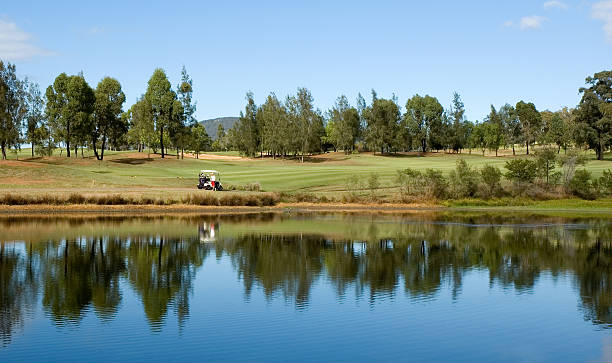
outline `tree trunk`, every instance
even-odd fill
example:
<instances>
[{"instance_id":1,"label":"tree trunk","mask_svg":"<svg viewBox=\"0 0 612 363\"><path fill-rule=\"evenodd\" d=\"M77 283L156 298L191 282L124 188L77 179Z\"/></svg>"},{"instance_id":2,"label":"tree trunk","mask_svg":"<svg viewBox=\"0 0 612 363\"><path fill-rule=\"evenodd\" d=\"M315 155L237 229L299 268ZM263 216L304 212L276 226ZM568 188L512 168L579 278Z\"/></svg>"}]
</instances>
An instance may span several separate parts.
<instances>
[{"instance_id":1,"label":"tree trunk","mask_svg":"<svg viewBox=\"0 0 612 363\"><path fill-rule=\"evenodd\" d=\"M513 156L517 155L515 153L515 145L513 144L512 146Z\"/></svg>"},{"instance_id":2,"label":"tree trunk","mask_svg":"<svg viewBox=\"0 0 612 363\"><path fill-rule=\"evenodd\" d=\"M603 160L603 147L601 141L598 142L597 153L597 159L599 160Z\"/></svg>"},{"instance_id":3,"label":"tree trunk","mask_svg":"<svg viewBox=\"0 0 612 363\"><path fill-rule=\"evenodd\" d=\"M94 154L97 160L101 160L98 153L95 140L96 141L95 137L92 136L92 142Z\"/></svg>"},{"instance_id":4,"label":"tree trunk","mask_svg":"<svg viewBox=\"0 0 612 363\"><path fill-rule=\"evenodd\" d=\"M2 155L2 159L5 160L7 159L6 150L6 146L4 141L3 141L0 146L1 147Z\"/></svg>"},{"instance_id":5,"label":"tree trunk","mask_svg":"<svg viewBox=\"0 0 612 363\"><path fill-rule=\"evenodd\" d=\"M102 141L101 150L100 159L98 160L103 160L105 147L106 142L106 138L104 135Z\"/></svg>"},{"instance_id":6,"label":"tree trunk","mask_svg":"<svg viewBox=\"0 0 612 363\"><path fill-rule=\"evenodd\" d=\"M164 152L163 135L163 128L164 127L160 128L160 138L161 154L161 158L163 158L165 157Z\"/></svg>"},{"instance_id":7,"label":"tree trunk","mask_svg":"<svg viewBox=\"0 0 612 363\"><path fill-rule=\"evenodd\" d=\"M495 155L497 158L498 154L498 149L494 150L496 151Z\"/></svg>"},{"instance_id":8,"label":"tree trunk","mask_svg":"<svg viewBox=\"0 0 612 363\"><path fill-rule=\"evenodd\" d=\"M526 146L527 150L526 148L526 154L529 155L529 142L526 142Z\"/></svg>"},{"instance_id":9,"label":"tree trunk","mask_svg":"<svg viewBox=\"0 0 612 363\"><path fill-rule=\"evenodd\" d=\"M33 159L34 157L34 142L32 142L31 155Z\"/></svg>"},{"instance_id":10,"label":"tree trunk","mask_svg":"<svg viewBox=\"0 0 612 363\"><path fill-rule=\"evenodd\" d=\"M78 158L78 146L77 144L74 148L74 154L75 158Z\"/></svg>"}]
</instances>

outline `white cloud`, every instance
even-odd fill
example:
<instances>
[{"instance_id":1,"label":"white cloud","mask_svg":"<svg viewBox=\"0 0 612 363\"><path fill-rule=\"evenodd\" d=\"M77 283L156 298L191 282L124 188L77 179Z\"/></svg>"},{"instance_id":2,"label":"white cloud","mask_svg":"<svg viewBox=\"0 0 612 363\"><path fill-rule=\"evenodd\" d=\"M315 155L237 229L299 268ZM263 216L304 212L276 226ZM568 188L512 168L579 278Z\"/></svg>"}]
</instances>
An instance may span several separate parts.
<instances>
[{"instance_id":1,"label":"white cloud","mask_svg":"<svg viewBox=\"0 0 612 363\"><path fill-rule=\"evenodd\" d=\"M543 4L543 6L545 9L549 9L556 8L564 10L568 8L567 4L564 3L560 1L552 0L553 1L548 1Z\"/></svg>"},{"instance_id":2,"label":"white cloud","mask_svg":"<svg viewBox=\"0 0 612 363\"><path fill-rule=\"evenodd\" d=\"M22 30L14 23L7 20L0 19L0 59L7 60L11 60L28 59L35 56L48 56L53 54L53 53L38 47L32 43L32 36Z\"/></svg>"},{"instance_id":3,"label":"white cloud","mask_svg":"<svg viewBox=\"0 0 612 363\"><path fill-rule=\"evenodd\" d=\"M94 26L89 29L88 33L92 35L96 35L100 34L105 33L106 29L102 27Z\"/></svg>"},{"instance_id":4,"label":"white cloud","mask_svg":"<svg viewBox=\"0 0 612 363\"><path fill-rule=\"evenodd\" d=\"M592 17L599 20L602 20L604 23L603 29L608 42L612 42L612 0L608 0L604 1L600 1L594 4L592 8Z\"/></svg>"},{"instance_id":5,"label":"white cloud","mask_svg":"<svg viewBox=\"0 0 612 363\"><path fill-rule=\"evenodd\" d=\"M532 16L528 16L521 18L519 26L523 30L533 29L537 29L541 28L543 22L549 19L545 18L547 17L537 16L538 15L534 15Z\"/></svg>"}]
</instances>

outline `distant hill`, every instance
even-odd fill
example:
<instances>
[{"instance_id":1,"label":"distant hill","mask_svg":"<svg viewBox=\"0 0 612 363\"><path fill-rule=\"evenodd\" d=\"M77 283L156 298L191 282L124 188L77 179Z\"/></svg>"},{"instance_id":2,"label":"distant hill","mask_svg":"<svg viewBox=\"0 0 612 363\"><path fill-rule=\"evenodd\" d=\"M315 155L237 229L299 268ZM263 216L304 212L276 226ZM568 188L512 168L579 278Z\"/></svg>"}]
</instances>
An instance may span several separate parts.
<instances>
[{"instance_id":1,"label":"distant hill","mask_svg":"<svg viewBox=\"0 0 612 363\"><path fill-rule=\"evenodd\" d=\"M200 122L205 128L208 134L213 140L217 140L217 133L218 125L221 123L226 131L232 128L239 118L237 117L220 117L218 118L205 120Z\"/></svg>"}]
</instances>

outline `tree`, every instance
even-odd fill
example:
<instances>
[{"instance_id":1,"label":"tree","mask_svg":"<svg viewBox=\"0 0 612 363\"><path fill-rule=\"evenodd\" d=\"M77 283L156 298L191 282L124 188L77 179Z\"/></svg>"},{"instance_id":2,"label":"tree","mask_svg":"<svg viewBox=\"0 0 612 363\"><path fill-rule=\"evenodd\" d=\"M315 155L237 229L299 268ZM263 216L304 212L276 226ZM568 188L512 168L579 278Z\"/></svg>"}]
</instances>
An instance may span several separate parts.
<instances>
[{"instance_id":1,"label":"tree","mask_svg":"<svg viewBox=\"0 0 612 363\"><path fill-rule=\"evenodd\" d=\"M193 126L197 122L193 116L195 112L197 107L196 103L192 103L193 89L193 81L187 73L185 66L183 66L181 73L181 81L177 88L178 98L182 105L183 109L183 115L184 123L188 126Z\"/></svg>"},{"instance_id":2,"label":"tree","mask_svg":"<svg viewBox=\"0 0 612 363\"><path fill-rule=\"evenodd\" d=\"M286 137L288 136L283 133L287 126L287 114L285 108L277 98L275 94L271 93L267 98L265 103L261 107L262 135L264 135L262 138L262 148L270 152L274 159L277 155L281 155L286 149ZM219 127L223 127L220 123Z\"/></svg>"},{"instance_id":3,"label":"tree","mask_svg":"<svg viewBox=\"0 0 612 363\"><path fill-rule=\"evenodd\" d=\"M10 147L19 147L21 140L21 136L20 132L27 113L27 107L24 82L17 77L16 72L16 68L14 64L4 63L0 59L0 146L2 154L2 159L7 159L6 149Z\"/></svg>"},{"instance_id":4,"label":"tree","mask_svg":"<svg viewBox=\"0 0 612 363\"><path fill-rule=\"evenodd\" d=\"M598 160L603 160L603 154L605 149L609 146L612 141L612 71L603 71L586 78L586 83L591 86L587 88L581 88L582 98L576 112L577 134L576 140L580 143L587 144L590 148L595 150Z\"/></svg>"},{"instance_id":5,"label":"tree","mask_svg":"<svg viewBox=\"0 0 612 363\"><path fill-rule=\"evenodd\" d=\"M165 158L165 152L164 135L168 132L168 128L171 127L172 119L177 113L175 109L177 104L174 102L178 99L175 93L171 88L171 85L163 69L157 68L148 82L148 87L144 97L148 100L146 104L150 107L150 111L155 128L159 136L159 140L161 151L161 157Z\"/></svg>"},{"instance_id":6,"label":"tree","mask_svg":"<svg viewBox=\"0 0 612 363\"><path fill-rule=\"evenodd\" d=\"M514 107L506 103L505 105L500 108L498 113L504 132L504 138L505 142L510 144L513 152L513 156L516 156L515 149L515 145L522 143L522 133L521 124L515 109Z\"/></svg>"},{"instance_id":7,"label":"tree","mask_svg":"<svg viewBox=\"0 0 612 363\"><path fill-rule=\"evenodd\" d=\"M64 140L67 152L67 157L70 157L71 141L76 149L79 143L84 144L91 134L93 126L91 116L94 108L95 98L94 92L85 80L82 74L69 76L62 72L55 80L53 85L49 86L46 91L46 96L47 100L46 111L49 122L57 138Z\"/></svg>"},{"instance_id":8,"label":"tree","mask_svg":"<svg viewBox=\"0 0 612 363\"><path fill-rule=\"evenodd\" d=\"M239 119L234 127L236 131L236 139L238 150L248 156L255 156L260 149L260 141L258 119L257 112L258 114L258 108L254 100L253 92L248 92L246 95L247 104L244 112L241 111Z\"/></svg>"},{"instance_id":9,"label":"tree","mask_svg":"<svg viewBox=\"0 0 612 363\"><path fill-rule=\"evenodd\" d=\"M334 125L329 129L334 131L330 134L328 134L329 140L336 148L344 150L347 155L353 150L360 131L360 119L358 110L350 105L346 96L342 95L337 99L336 103L332 109L328 111L328 125Z\"/></svg>"},{"instance_id":10,"label":"tree","mask_svg":"<svg viewBox=\"0 0 612 363\"><path fill-rule=\"evenodd\" d=\"M495 155L498 156L498 152L499 148L503 145L504 141L504 132L501 119L498 113L492 104L490 113L485 120L484 125L484 139L486 146L489 150L495 150Z\"/></svg>"},{"instance_id":11,"label":"tree","mask_svg":"<svg viewBox=\"0 0 612 363\"><path fill-rule=\"evenodd\" d=\"M551 147L546 147L536 152L536 157L537 157L536 161L538 170L540 175L546 179L546 183L549 184L549 178L550 172L554 169L557 158L557 154Z\"/></svg>"},{"instance_id":12,"label":"tree","mask_svg":"<svg viewBox=\"0 0 612 363\"><path fill-rule=\"evenodd\" d=\"M103 160L106 143L109 135L111 131L126 132L127 128L121 118L123 104L125 101L125 95L122 90L119 82L115 78L106 77L99 82L95 91L94 118L93 116L94 124L92 135L92 147L95 155L98 160ZM97 144L101 140L101 151L98 155L97 148Z\"/></svg>"},{"instance_id":13,"label":"tree","mask_svg":"<svg viewBox=\"0 0 612 363\"><path fill-rule=\"evenodd\" d=\"M133 143L138 144L138 151L142 152L145 146L150 154L151 147L152 148L156 149L159 140L156 135L154 121L153 123L152 109L146 97L142 96L129 110L127 116L129 127L128 138Z\"/></svg>"},{"instance_id":14,"label":"tree","mask_svg":"<svg viewBox=\"0 0 612 363\"><path fill-rule=\"evenodd\" d=\"M31 154L33 158L35 154L35 145L41 146L42 155L44 151L42 147L45 141L48 137L48 131L44 123L45 119L44 112L44 100L38 84L29 82L27 84L27 92L26 96L27 102L26 127L26 140L31 143Z\"/></svg>"},{"instance_id":15,"label":"tree","mask_svg":"<svg viewBox=\"0 0 612 363\"><path fill-rule=\"evenodd\" d=\"M522 127L524 141L527 149L525 153L529 154L529 145L534 143L539 133L540 128L542 119L540 114L533 103L526 103L523 101L519 101L516 106L516 111Z\"/></svg>"},{"instance_id":16,"label":"tree","mask_svg":"<svg viewBox=\"0 0 612 363\"><path fill-rule=\"evenodd\" d=\"M486 131L487 125L484 123L476 123L474 126L470 135L469 142L470 148L474 148L481 149L484 157L485 149L487 145L486 140Z\"/></svg>"},{"instance_id":17,"label":"tree","mask_svg":"<svg viewBox=\"0 0 612 363\"><path fill-rule=\"evenodd\" d=\"M207 150L211 145L211 140L209 136L206 131L205 127L201 123L196 123L191 127L192 141L192 147L196 154L196 158L199 158L200 151Z\"/></svg>"},{"instance_id":18,"label":"tree","mask_svg":"<svg viewBox=\"0 0 612 363\"><path fill-rule=\"evenodd\" d=\"M453 97L452 105L449 114L451 123L450 127L449 144L450 148L456 153L460 153L465 146L466 142L464 129L465 123L465 108L460 96L457 92L454 92Z\"/></svg>"},{"instance_id":19,"label":"tree","mask_svg":"<svg viewBox=\"0 0 612 363\"><path fill-rule=\"evenodd\" d=\"M422 152L426 152L428 147L436 136L432 135L435 131L438 124L440 124L444 110L436 98L427 95L422 97L417 94L407 101L406 106L406 112L404 117L409 125L414 138L419 141Z\"/></svg>"},{"instance_id":20,"label":"tree","mask_svg":"<svg viewBox=\"0 0 612 363\"><path fill-rule=\"evenodd\" d=\"M314 109L314 100L309 90L305 88L298 88L297 95L287 97L286 105L288 116L289 125L288 129L292 132L287 134L296 136L291 149L300 154L300 159L303 164L305 154L320 151L321 145L321 138L325 132L323 122L323 118L319 110Z\"/></svg>"},{"instance_id":21,"label":"tree","mask_svg":"<svg viewBox=\"0 0 612 363\"><path fill-rule=\"evenodd\" d=\"M366 121L365 137L367 143L374 151L379 150L383 155L386 149L389 153L395 144L396 138L399 128L399 124L400 114L398 105L392 100L378 98L373 90L372 104L364 110L364 117Z\"/></svg>"}]
</instances>

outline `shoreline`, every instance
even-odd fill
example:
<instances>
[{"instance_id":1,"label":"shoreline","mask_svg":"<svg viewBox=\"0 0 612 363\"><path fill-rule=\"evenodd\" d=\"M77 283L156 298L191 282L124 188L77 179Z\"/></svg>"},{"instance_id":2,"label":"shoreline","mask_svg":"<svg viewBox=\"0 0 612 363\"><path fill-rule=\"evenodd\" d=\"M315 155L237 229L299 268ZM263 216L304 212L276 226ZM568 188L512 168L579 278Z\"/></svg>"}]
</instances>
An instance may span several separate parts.
<instances>
[{"instance_id":1,"label":"shoreline","mask_svg":"<svg viewBox=\"0 0 612 363\"><path fill-rule=\"evenodd\" d=\"M551 207L536 203L532 205L516 206L450 206L439 204L372 204L328 203L280 203L273 206L203 206L186 204L158 205L135 205L130 204L122 205L74 204L59 205L41 204L17 205L0 205L0 217L4 217L16 215L64 214L98 214L129 215L168 214L246 214L269 213L314 213L318 212L357 213L414 213L427 212L431 213L448 212L517 213L556 214L576 214L603 215L612 217L612 208L606 207L599 208L574 206L562 207L557 206Z\"/></svg>"}]
</instances>

